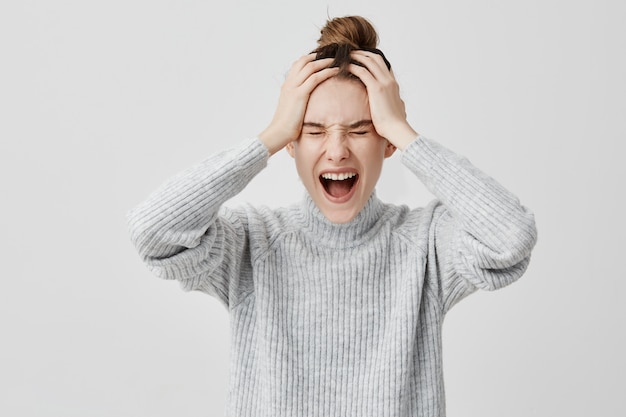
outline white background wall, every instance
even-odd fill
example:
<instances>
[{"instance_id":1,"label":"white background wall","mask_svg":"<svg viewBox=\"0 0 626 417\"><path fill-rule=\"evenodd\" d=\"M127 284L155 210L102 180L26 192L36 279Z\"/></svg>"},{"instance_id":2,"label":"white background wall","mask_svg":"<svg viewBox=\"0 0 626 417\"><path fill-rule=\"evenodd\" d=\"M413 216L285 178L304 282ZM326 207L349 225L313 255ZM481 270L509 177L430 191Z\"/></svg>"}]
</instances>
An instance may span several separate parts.
<instances>
[{"instance_id":1,"label":"white background wall","mask_svg":"<svg viewBox=\"0 0 626 417\"><path fill-rule=\"evenodd\" d=\"M452 309L445 323L445 371L449 416L624 416L625 335L624 208L624 142L626 138L626 6L622 0L310 1L107 0L25 0L0 3L0 259L0 416L204 416L223 415L228 377L229 335L227 312L217 301L205 295L184 293L176 284L151 277L128 242L124 213L172 174L263 129L272 116L281 82L292 61L312 49L327 15L363 14L379 29L382 48L394 66L414 127L464 156L517 194L536 214L540 238L525 278L500 292L476 294ZM268 167L232 204L245 201L276 206L298 201L304 193L289 157L284 152L272 158ZM386 165L377 193L386 201L419 206L433 198L394 156Z\"/></svg>"}]
</instances>

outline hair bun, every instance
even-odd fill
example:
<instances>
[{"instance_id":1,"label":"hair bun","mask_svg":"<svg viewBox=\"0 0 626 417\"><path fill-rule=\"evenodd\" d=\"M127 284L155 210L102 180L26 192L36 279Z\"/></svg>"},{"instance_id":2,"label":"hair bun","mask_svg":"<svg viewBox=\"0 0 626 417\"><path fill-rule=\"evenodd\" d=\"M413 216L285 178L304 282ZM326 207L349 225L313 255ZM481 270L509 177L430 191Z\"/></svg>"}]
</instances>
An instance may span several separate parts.
<instances>
[{"instance_id":1,"label":"hair bun","mask_svg":"<svg viewBox=\"0 0 626 417\"><path fill-rule=\"evenodd\" d=\"M376 48L378 41L378 36L372 24L365 18L358 16L347 16L329 20L321 30L321 36L318 42L318 47L312 52L316 53L316 59L332 58L334 60L328 67L337 67L340 69L337 75L341 78L359 79L349 71L349 66L352 64L363 66L360 62L352 59L351 54L352 50L365 50L381 55L388 69L390 69L391 65L382 52Z\"/></svg>"},{"instance_id":2,"label":"hair bun","mask_svg":"<svg viewBox=\"0 0 626 417\"><path fill-rule=\"evenodd\" d=\"M378 42L378 36L372 24L366 19L360 16L348 16L336 18L327 21L326 25L321 29L321 35L318 41L318 50L332 44L344 45L348 45L353 49L376 49Z\"/></svg>"}]
</instances>

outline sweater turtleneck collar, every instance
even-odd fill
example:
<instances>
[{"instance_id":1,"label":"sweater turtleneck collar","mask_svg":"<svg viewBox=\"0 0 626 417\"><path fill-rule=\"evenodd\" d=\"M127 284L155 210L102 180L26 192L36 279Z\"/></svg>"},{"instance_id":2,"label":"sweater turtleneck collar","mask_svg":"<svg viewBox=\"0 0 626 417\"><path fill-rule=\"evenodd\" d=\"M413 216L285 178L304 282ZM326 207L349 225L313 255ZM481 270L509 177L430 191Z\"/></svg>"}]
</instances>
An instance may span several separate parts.
<instances>
[{"instance_id":1,"label":"sweater turtleneck collar","mask_svg":"<svg viewBox=\"0 0 626 417\"><path fill-rule=\"evenodd\" d=\"M374 191L364 206L354 219L346 223L337 224L329 221L319 209L307 192L301 206L301 224L306 233L310 235L319 245L332 248L347 248L357 246L369 239L376 234L382 223L381 219L385 210L385 204L376 197Z\"/></svg>"}]
</instances>

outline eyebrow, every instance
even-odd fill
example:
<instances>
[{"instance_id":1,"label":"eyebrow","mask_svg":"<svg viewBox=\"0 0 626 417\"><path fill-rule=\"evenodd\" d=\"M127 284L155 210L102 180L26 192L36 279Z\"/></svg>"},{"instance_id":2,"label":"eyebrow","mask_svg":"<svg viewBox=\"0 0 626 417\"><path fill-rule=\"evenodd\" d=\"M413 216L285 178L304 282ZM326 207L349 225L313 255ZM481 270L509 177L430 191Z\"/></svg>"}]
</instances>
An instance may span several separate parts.
<instances>
[{"instance_id":1,"label":"eyebrow","mask_svg":"<svg viewBox=\"0 0 626 417\"><path fill-rule=\"evenodd\" d=\"M350 129L360 128L362 127L369 126L373 124L371 120L361 120L346 126ZM303 127L321 128L325 128L325 125L321 123L311 122L303 122Z\"/></svg>"}]
</instances>

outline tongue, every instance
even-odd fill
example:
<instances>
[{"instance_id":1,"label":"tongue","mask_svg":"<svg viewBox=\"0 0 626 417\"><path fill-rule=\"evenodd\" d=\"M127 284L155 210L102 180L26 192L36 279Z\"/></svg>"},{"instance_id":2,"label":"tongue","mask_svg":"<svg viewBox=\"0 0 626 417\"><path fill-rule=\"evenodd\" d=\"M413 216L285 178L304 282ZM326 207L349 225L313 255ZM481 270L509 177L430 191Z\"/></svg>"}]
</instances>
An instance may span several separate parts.
<instances>
[{"instance_id":1,"label":"tongue","mask_svg":"<svg viewBox=\"0 0 626 417\"><path fill-rule=\"evenodd\" d=\"M340 181L338 180L332 180L328 182L327 187L328 193L334 197L342 197L349 193L352 185L353 181L347 180Z\"/></svg>"}]
</instances>

